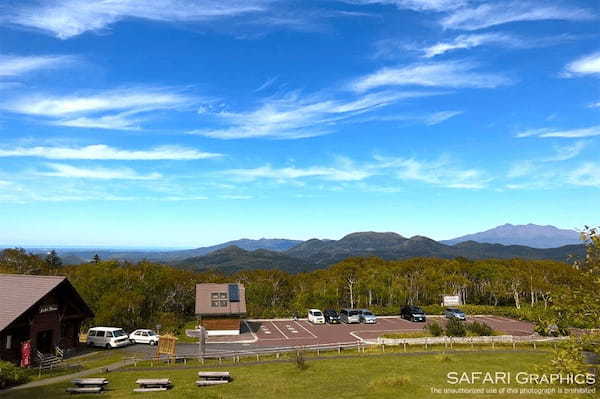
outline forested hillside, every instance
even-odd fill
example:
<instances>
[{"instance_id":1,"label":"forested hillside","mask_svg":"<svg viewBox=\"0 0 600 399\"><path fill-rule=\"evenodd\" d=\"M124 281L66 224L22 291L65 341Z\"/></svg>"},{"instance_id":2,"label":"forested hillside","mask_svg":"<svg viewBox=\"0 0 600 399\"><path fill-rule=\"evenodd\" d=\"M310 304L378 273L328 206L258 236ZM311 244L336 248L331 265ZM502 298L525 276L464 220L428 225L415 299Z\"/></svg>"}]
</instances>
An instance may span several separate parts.
<instances>
[{"instance_id":1,"label":"forested hillside","mask_svg":"<svg viewBox=\"0 0 600 399\"><path fill-rule=\"evenodd\" d=\"M245 270L228 276L221 273L190 271L148 262L132 263L113 261L102 261L70 267L61 266L55 259L44 259L16 249L0 251L0 273L58 274L67 275L96 313L94 324L117 325L129 329L153 326L157 323L175 331L194 315L194 285L199 282L224 282L239 281L246 285L249 317L288 316L294 313L304 314L307 308L369 307L380 313L397 314L400 306L406 303L425 305L440 304L442 294L460 294L466 304L503 306L533 320L539 317L564 320L575 326L597 326L600 319L600 256L598 252L600 242L595 238L588 247L588 258L574 265L560 262L513 259L509 260L482 260L423 258L389 261L374 257L359 257L349 258L328 268L307 273L290 274L280 270Z\"/></svg>"}]
</instances>

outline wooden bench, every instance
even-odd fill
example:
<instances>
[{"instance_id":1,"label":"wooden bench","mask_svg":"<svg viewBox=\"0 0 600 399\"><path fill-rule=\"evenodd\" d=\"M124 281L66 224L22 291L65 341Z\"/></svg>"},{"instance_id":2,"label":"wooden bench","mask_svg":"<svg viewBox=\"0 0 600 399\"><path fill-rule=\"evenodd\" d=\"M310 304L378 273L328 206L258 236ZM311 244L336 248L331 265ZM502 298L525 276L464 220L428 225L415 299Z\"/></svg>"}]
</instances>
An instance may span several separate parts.
<instances>
[{"instance_id":1,"label":"wooden bench","mask_svg":"<svg viewBox=\"0 0 600 399\"><path fill-rule=\"evenodd\" d=\"M102 387L96 387L98 386L94 387L70 387L66 389L66 392L73 394L76 393L100 393L104 392Z\"/></svg>"},{"instance_id":2,"label":"wooden bench","mask_svg":"<svg viewBox=\"0 0 600 399\"><path fill-rule=\"evenodd\" d=\"M101 393L104 391L104 387L108 384L108 380L105 378L85 378L81 379L76 379L71 381L76 387L70 387L66 389L66 392L73 394L76 393Z\"/></svg>"},{"instance_id":3,"label":"wooden bench","mask_svg":"<svg viewBox=\"0 0 600 399\"><path fill-rule=\"evenodd\" d=\"M105 378L84 378L82 379L76 379L71 381L73 385L82 386L97 386L101 387L107 384L108 384L108 380Z\"/></svg>"},{"instance_id":4,"label":"wooden bench","mask_svg":"<svg viewBox=\"0 0 600 399\"><path fill-rule=\"evenodd\" d=\"M211 386L225 384L231 382L231 376L229 372L198 372L198 377L200 378L196 383L197 386Z\"/></svg>"},{"instance_id":5,"label":"wooden bench","mask_svg":"<svg viewBox=\"0 0 600 399\"><path fill-rule=\"evenodd\" d=\"M160 379L138 379L135 383L141 386L133 390L135 392L152 392L165 391L171 388L171 384L170 380L166 378Z\"/></svg>"}]
</instances>

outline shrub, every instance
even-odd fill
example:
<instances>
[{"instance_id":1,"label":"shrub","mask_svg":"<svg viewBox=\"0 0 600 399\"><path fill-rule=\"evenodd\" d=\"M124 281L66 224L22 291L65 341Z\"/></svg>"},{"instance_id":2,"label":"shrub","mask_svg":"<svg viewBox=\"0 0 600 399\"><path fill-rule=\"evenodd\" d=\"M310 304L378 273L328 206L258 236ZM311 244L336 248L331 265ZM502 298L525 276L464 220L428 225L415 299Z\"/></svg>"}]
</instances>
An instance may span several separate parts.
<instances>
[{"instance_id":1,"label":"shrub","mask_svg":"<svg viewBox=\"0 0 600 399\"><path fill-rule=\"evenodd\" d=\"M465 326L462 322L454 318L449 320L447 325L446 328L446 335L448 336L459 337L463 337L467 335L467 330Z\"/></svg>"},{"instance_id":2,"label":"shrub","mask_svg":"<svg viewBox=\"0 0 600 399\"><path fill-rule=\"evenodd\" d=\"M393 387L398 387L406 385L410 383L410 377L401 375L399 376L390 376L380 377L373 380L369 383L369 388Z\"/></svg>"},{"instance_id":3,"label":"shrub","mask_svg":"<svg viewBox=\"0 0 600 399\"><path fill-rule=\"evenodd\" d=\"M430 337L431 335L429 332L425 331L417 331L413 332L393 333L388 333L384 334L381 336L382 338L395 339L419 338Z\"/></svg>"},{"instance_id":4,"label":"shrub","mask_svg":"<svg viewBox=\"0 0 600 399\"><path fill-rule=\"evenodd\" d=\"M428 323L425 327L425 329L427 329L431 335L436 337L438 336L442 336L444 332L443 328L437 321L433 321Z\"/></svg>"},{"instance_id":5,"label":"shrub","mask_svg":"<svg viewBox=\"0 0 600 399\"><path fill-rule=\"evenodd\" d=\"M20 368L9 362L0 361L0 390L11 386L23 384L29 380L26 370Z\"/></svg>"},{"instance_id":6,"label":"shrub","mask_svg":"<svg viewBox=\"0 0 600 399\"><path fill-rule=\"evenodd\" d=\"M490 336L494 335L494 330L487 324L483 322L479 322L475 321L474 322L468 323L465 324L465 329L466 327L467 331L474 335L479 336Z\"/></svg>"}]
</instances>

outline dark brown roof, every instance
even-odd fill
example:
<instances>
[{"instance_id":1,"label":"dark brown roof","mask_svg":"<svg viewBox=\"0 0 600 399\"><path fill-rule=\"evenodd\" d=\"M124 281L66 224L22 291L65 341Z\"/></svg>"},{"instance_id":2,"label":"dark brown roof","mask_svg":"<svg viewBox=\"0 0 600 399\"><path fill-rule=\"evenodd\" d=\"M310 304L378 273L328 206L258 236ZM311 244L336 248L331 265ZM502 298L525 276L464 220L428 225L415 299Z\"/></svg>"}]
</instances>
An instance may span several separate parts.
<instances>
[{"instance_id":1,"label":"dark brown roof","mask_svg":"<svg viewBox=\"0 0 600 399\"><path fill-rule=\"evenodd\" d=\"M20 316L61 283L67 279L63 276L42 276L22 275L0 274L0 331L4 329L11 323Z\"/></svg>"}]
</instances>

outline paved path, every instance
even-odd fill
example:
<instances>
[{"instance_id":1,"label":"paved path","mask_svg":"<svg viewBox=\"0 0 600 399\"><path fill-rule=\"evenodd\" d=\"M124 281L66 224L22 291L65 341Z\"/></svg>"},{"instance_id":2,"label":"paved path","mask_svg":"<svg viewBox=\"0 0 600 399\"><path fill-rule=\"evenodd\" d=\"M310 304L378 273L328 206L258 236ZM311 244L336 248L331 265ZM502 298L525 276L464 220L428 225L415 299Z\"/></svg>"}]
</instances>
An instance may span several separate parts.
<instances>
[{"instance_id":1,"label":"paved path","mask_svg":"<svg viewBox=\"0 0 600 399\"><path fill-rule=\"evenodd\" d=\"M131 364L133 364L133 360L123 360L109 365L86 370L70 374L47 378L34 381L24 384L0 391L0 395L7 394L13 391L18 390L44 386L67 381L71 381L73 379L101 373L107 371L113 371Z\"/></svg>"}]
</instances>

